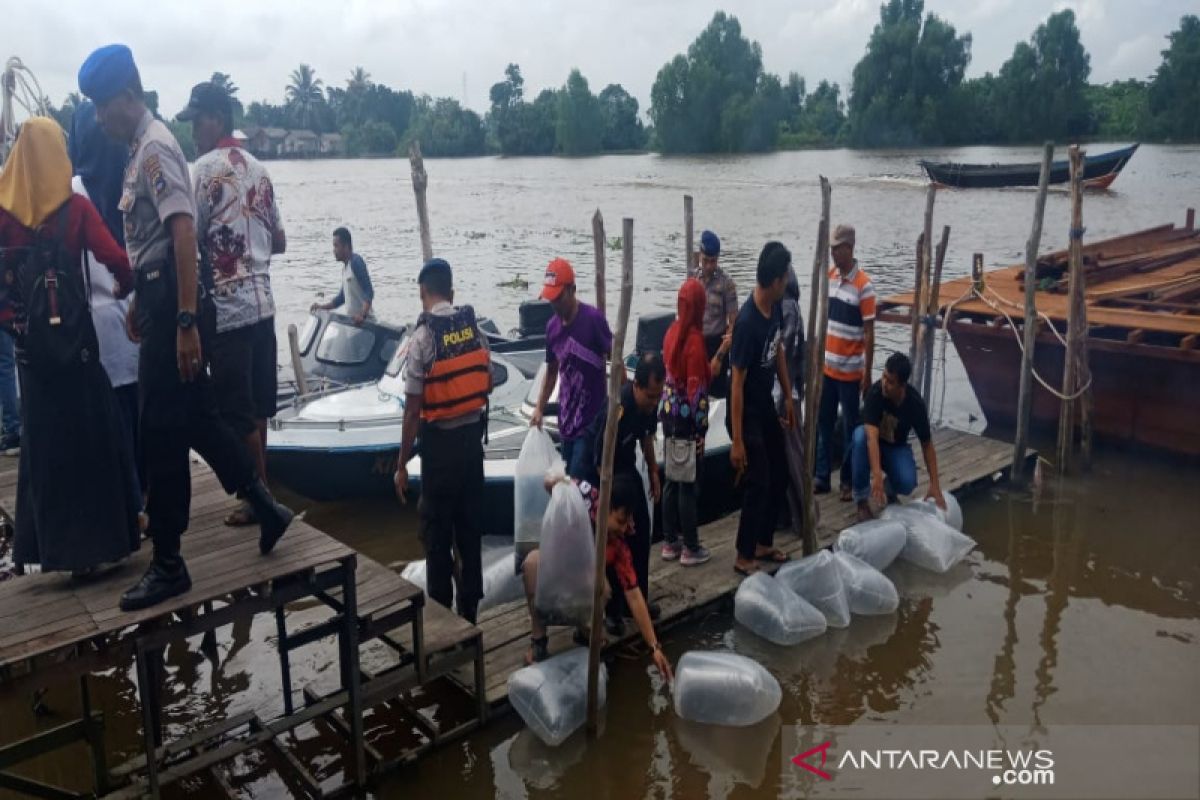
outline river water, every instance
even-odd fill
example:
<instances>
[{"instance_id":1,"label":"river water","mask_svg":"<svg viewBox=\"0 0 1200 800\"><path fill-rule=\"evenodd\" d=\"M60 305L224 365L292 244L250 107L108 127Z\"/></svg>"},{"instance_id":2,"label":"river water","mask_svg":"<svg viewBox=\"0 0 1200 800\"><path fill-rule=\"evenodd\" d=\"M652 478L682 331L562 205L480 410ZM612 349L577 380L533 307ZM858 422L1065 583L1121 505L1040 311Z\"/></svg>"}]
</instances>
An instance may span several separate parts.
<instances>
[{"instance_id":1,"label":"river water","mask_svg":"<svg viewBox=\"0 0 1200 800\"><path fill-rule=\"evenodd\" d=\"M782 727L800 722L947 724L1200 723L1200 541L1190 509L1200 471L1172 459L1101 448L1091 475L1018 493L1000 487L964 499L966 530L980 542L965 564L942 578L907 570L894 574L902 599L898 615L855 619L851 628L790 650L773 649L736 627L727 611L668 632L665 646L673 661L691 648L734 648L766 663L784 687L783 705L766 724L731 736L680 724L661 683L645 661L619 657L611 666L606 731L595 743L576 736L554 752L541 746L512 714L385 780L378 796L529 797L776 797L782 789ZM619 235L622 216L634 219L635 313L673 309L683 263L682 194L695 196L697 230L710 227L723 237L723 265L745 293L752 284L756 253L772 237L791 247L803 287L807 287L819 214L818 174L833 181L833 220L857 227L857 256L883 293L909 288L926 195L917 157L980 161L1037 160L1033 148L970 148L951 151L811 151L742 157L666 158L651 155L564 159L429 160L429 205L435 251L454 265L457 297L512 328L519 302L535 295L546 262L559 255L574 261L584 298L592 296L591 214L600 207L611 238ZM288 234L290 251L273 265L280 327L302 321L312 300L336 292L340 266L331 258L331 230L347 224L371 271L381 318L400 321L415 319L420 248L406 160L271 163ZM167 650L169 735L251 708L277 714L278 675L273 622L266 616L222 630L215 649L202 652L198 641L180 642ZM1184 219L1184 208L1200 199L1200 146L1144 146L1108 192L1085 195L1087 238L1098 238ZM1033 190L940 191L933 224L952 227L945 275L967 274L972 252L983 252L988 266L1020 262L1031 222ZM308 521L384 564L421 557L413 513L386 499L320 504L289 497L308 511ZM127 758L140 747L139 720L131 665L93 680L95 700L105 714L113 760ZM935 377L934 406L945 424L980 432L986 425L951 346ZM246 796L284 796L288 789L257 757L240 760L234 782ZM63 720L31 715L26 697L0 700L0 742ZM304 648L293 657L295 683L337 677L333 646ZM65 758L43 759L28 774L85 785L90 769L80 747ZM1047 201L1043 250L1066 246L1069 199L1055 190ZM52 711L73 709L76 694L70 686L51 686L45 700ZM882 325L879 347L906 348L907 331ZM611 307L621 250L608 249Z\"/></svg>"}]
</instances>

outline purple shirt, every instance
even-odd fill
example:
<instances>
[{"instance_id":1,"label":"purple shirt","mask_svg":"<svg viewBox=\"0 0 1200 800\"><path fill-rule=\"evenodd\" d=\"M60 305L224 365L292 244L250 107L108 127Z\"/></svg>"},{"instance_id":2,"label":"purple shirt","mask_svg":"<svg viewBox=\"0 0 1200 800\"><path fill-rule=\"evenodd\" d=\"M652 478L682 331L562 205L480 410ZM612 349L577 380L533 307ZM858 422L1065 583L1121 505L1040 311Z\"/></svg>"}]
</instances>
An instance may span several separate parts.
<instances>
[{"instance_id":1,"label":"purple shirt","mask_svg":"<svg viewBox=\"0 0 1200 800\"><path fill-rule=\"evenodd\" d=\"M578 438L605 403L607 395L606 378L606 361L612 346L612 335L605 317L593 306L580 302L575 319L566 327L557 315L552 317L546 328L546 360L548 364L557 364L559 370L558 383L559 410L558 423L560 437L569 440Z\"/></svg>"}]
</instances>

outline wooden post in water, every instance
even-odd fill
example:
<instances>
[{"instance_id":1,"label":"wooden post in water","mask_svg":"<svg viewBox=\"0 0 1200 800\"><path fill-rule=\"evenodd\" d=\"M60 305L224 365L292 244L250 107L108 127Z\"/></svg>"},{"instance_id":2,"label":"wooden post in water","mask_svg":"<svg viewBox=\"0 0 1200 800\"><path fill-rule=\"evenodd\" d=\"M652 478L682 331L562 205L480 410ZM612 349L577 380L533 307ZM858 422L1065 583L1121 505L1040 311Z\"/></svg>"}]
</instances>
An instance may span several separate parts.
<instances>
[{"instance_id":1,"label":"wooden post in water","mask_svg":"<svg viewBox=\"0 0 1200 800\"><path fill-rule=\"evenodd\" d=\"M1037 331L1039 324L1036 308L1036 269L1044 216L1049 174L1053 158L1054 144L1050 141L1046 141L1044 148L1031 233L1026 245L1025 262L1025 300L1023 330L1023 351L1019 383L1018 406L1011 479L1016 485L1024 485L1029 477L1026 473L1026 456L1032 406L1033 370Z\"/></svg>"},{"instance_id":2,"label":"wooden post in water","mask_svg":"<svg viewBox=\"0 0 1200 800\"><path fill-rule=\"evenodd\" d=\"M287 330L290 354L297 390L296 400L302 400L308 393L306 378L302 365L297 328L295 324L289 324Z\"/></svg>"},{"instance_id":3,"label":"wooden post in water","mask_svg":"<svg viewBox=\"0 0 1200 800\"><path fill-rule=\"evenodd\" d=\"M684 194L684 203L685 243L686 252L685 265L685 279L694 273L696 266L694 262L695 256L694 225L694 207L693 196Z\"/></svg>"},{"instance_id":4,"label":"wooden post in water","mask_svg":"<svg viewBox=\"0 0 1200 800\"><path fill-rule=\"evenodd\" d=\"M921 318L913 330L913 381L918 387L925 384L925 371L928 367L925 357L924 341L932 335L927 320L931 295L930 284L933 263L932 252L933 245L932 236L933 213L936 194L936 184L931 182L927 188L923 233L921 239L920 255L917 280L920 285L920 301L913 306L913 313Z\"/></svg>"},{"instance_id":5,"label":"wooden post in water","mask_svg":"<svg viewBox=\"0 0 1200 800\"><path fill-rule=\"evenodd\" d=\"M633 291L633 219L623 219L623 252L621 293L617 324L613 339L606 424L600 471L600 495L596 518L594 594L589 646L587 712L587 729L593 737L598 731L598 673L603 636L603 598L606 576L607 519L609 514L613 479L613 466L620 405L620 391L625 378L624 366L621 360L626 336Z\"/></svg>"},{"instance_id":6,"label":"wooden post in water","mask_svg":"<svg viewBox=\"0 0 1200 800\"><path fill-rule=\"evenodd\" d=\"M820 184L822 207L810 286L810 305L807 332L808 351L806 355L803 430L805 467L802 472L802 490L804 511L804 553L809 554L816 553L818 545L817 529L818 521L816 503L813 489L818 412L823 381L823 372L828 309L828 270L830 226L831 190L829 180L821 175Z\"/></svg>"},{"instance_id":7,"label":"wooden post in water","mask_svg":"<svg viewBox=\"0 0 1200 800\"><path fill-rule=\"evenodd\" d=\"M605 315L606 309L606 286L605 281L606 259L606 243L604 223L601 211L597 209L592 219L595 265L595 278L596 308L600 311L601 315Z\"/></svg>"},{"instance_id":8,"label":"wooden post in water","mask_svg":"<svg viewBox=\"0 0 1200 800\"><path fill-rule=\"evenodd\" d=\"M426 194L428 181L421 153L419 140L415 140L410 144L409 155L412 181L417 207L422 255L423 261L429 261L433 256Z\"/></svg>"},{"instance_id":9,"label":"wooden post in water","mask_svg":"<svg viewBox=\"0 0 1200 800\"><path fill-rule=\"evenodd\" d=\"M915 251L916 255L913 299L910 324L911 328L910 348L909 357L914 367L913 374L916 375L917 349L924 297L922 291L923 286L922 275L922 263L924 251L924 236L922 232L917 239Z\"/></svg>"},{"instance_id":10,"label":"wooden post in water","mask_svg":"<svg viewBox=\"0 0 1200 800\"><path fill-rule=\"evenodd\" d=\"M950 226L943 226L941 238L936 248L933 273L928 302L926 306L926 317L930 320L924 342L924 358L925 368L920 386L922 397L928 406L929 405L932 382L934 345L936 337L936 319L939 309L941 276L950 233Z\"/></svg>"},{"instance_id":11,"label":"wooden post in water","mask_svg":"<svg viewBox=\"0 0 1200 800\"><path fill-rule=\"evenodd\" d=\"M1185 228L1190 231L1194 229L1195 225L1195 208L1188 208L1186 211Z\"/></svg>"},{"instance_id":12,"label":"wooden post in water","mask_svg":"<svg viewBox=\"0 0 1200 800\"><path fill-rule=\"evenodd\" d=\"M1057 465L1060 476L1068 470L1074 443L1074 407L1080 387L1084 385L1080 367L1086 357L1080 353L1086 342L1086 306L1084 296L1085 284L1082 261L1082 155L1076 144L1069 147L1071 207L1071 225L1068 252L1068 317L1067 344L1064 356L1062 395L1057 444Z\"/></svg>"}]
</instances>

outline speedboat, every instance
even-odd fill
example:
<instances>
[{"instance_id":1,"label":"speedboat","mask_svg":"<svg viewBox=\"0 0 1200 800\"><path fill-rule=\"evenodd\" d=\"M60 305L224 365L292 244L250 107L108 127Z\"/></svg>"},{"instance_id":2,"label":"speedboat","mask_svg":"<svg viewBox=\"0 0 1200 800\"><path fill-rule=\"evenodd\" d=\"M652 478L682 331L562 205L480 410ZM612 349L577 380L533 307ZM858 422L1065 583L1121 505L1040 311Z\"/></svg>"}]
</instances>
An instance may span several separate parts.
<instances>
[{"instance_id":1,"label":"speedboat","mask_svg":"<svg viewBox=\"0 0 1200 800\"><path fill-rule=\"evenodd\" d=\"M268 470L273 479L310 498L323 501L370 495L392 495L404 414L404 384L408 339L398 347L379 382L328 391L309 399L299 398L272 419L267 444ZM513 486L517 461L545 378L544 339L516 339L497 342L492 347L493 390L489 399L484 468L484 509L508 509L508 513L488 513L485 519L485 535L513 536ZM730 509L732 501L732 472L729 463L730 438L725 426L726 400L712 401L702 471L705 488L700 494L700 516L705 520L716 518ZM420 441L408 468L411 496L419 495L421 479ZM543 427L557 440L557 388L544 413ZM637 359L635 354L625 364L630 380ZM656 450L661 463L661 441Z\"/></svg>"},{"instance_id":2,"label":"speedboat","mask_svg":"<svg viewBox=\"0 0 1200 800\"><path fill-rule=\"evenodd\" d=\"M325 310L312 310L298 337L299 366L304 375L307 393L315 394L379 380L407 332L408 325L396 326L372 320L356 325L349 316ZM280 407L292 403L299 391L294 365L280 362L278 369L277 403Z\"/></svg>"}]
</instances>

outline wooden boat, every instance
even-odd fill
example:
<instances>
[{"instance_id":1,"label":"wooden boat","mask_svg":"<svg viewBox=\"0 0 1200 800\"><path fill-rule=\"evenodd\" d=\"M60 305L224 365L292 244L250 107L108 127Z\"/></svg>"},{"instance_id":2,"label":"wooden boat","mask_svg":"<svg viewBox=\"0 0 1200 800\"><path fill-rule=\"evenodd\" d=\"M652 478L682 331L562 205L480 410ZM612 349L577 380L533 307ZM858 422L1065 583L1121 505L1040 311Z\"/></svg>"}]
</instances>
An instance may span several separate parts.
<instances>
[{"instance_id":1,"label":"wooden boat","mask_svg":"<svg viewBox=\"0 0 1200 800\"><path fill-rule=\"evenodd\" d=\"M1192 456L1200 455L1200 417L1191 410L1200 382L1200 233L1194 227L1194 212L1189 210L1185 227L1166 225L1083 246L1086 286L1089 360L1092 379L1094 433L1110 442L1132 443ZM985 271L983 293L973 293L971 277L942 283L939 326L945 323L990 427L1015 427L1021 353L1018 339L1023 335L1024 265ZM1041 256L1037 266L1037 308L1065 336L1068 307L1066 288L1066 250ZM1053 387L1061 387L1064 347L1042 319L1037 337L1034 364L1037 373ZM1057 427L1060 400L1035 381L1032 413L1034 426ZM911 292L883 299L880 319L910 324Z\"/></svg>"},{"instance_id":2,"label":"wooden boat","mask_svg":"<svg viewBox=\"0 0 1200 800\"><path fill-rule=\"evenodd\" d=\"M1040 178L1040 163L992 164L974 164L920 160L919 163L933 182L940 185L961 188L997 188L1004 187L1037 186ZM1136 143L1129 147L1085 158L1083 183L1086 188L1103 189L1108 188L1139 147ZM1069 177L1069 163L1066 159L1053 162L1049 179L1050 184L1067 184Z\"/></svg>"}]
</instances>

